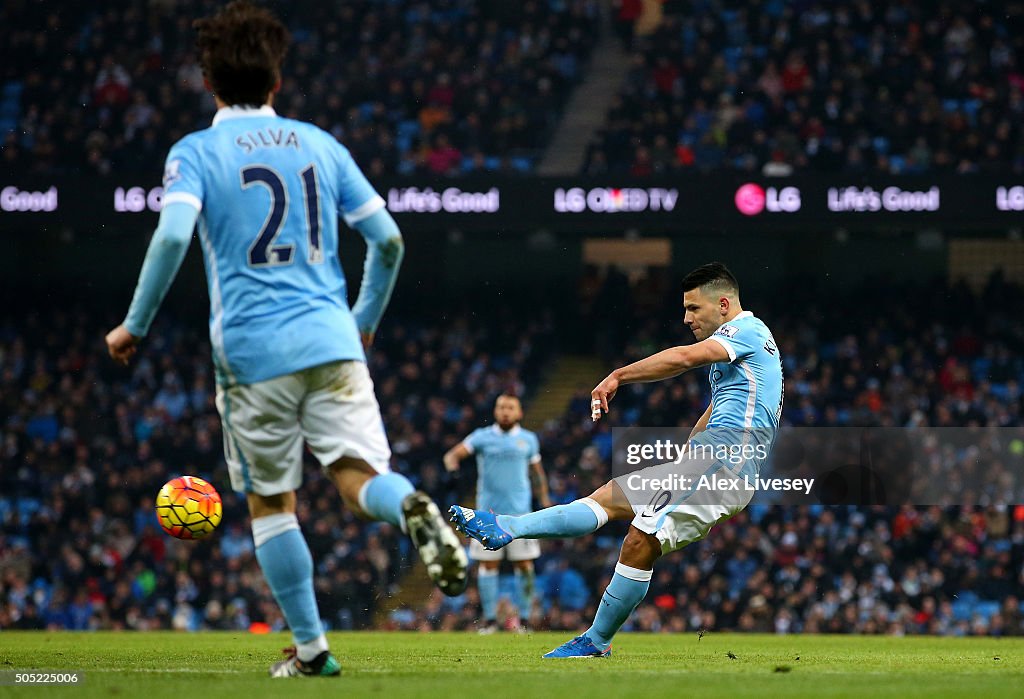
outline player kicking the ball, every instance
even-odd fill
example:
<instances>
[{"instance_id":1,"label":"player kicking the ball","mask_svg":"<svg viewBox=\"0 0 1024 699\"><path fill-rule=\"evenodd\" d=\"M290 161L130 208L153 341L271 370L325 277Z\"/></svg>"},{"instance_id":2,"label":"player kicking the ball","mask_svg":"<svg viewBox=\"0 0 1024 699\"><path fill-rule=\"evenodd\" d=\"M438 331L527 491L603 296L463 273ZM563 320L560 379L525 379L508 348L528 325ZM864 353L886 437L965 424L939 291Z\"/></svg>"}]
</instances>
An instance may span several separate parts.
<instances>
[{"instance_id":1,"label":"player kicking the ball","mask_svg":"<svg viewBox=\"0 0 1024 699\"><path fill-rule=\"evenodd\" d=\"M258 562L292 632L296 647L271 668L271 676L338 675L341 667L328 648L314 594L312 558L296 517L296 489L301 485L303 444L308 445L338 488L344 502L358 514L403 528L410 535L433 580L445 594L458 595L465 589L468 560L460 542L429 497L415 490L405 476L389 471L390 450L364 357L393 289L404 249L400 232L384 204L345 149L331 135L309 124L278 117L272 107L289 38L286 28L269 11L235 1L215 15L195 22L202 71L219 108L210 128L188 135L172 147L165 166L163 208L127 317L105 337L111 357L126 364L145 335L183 259L198 219L211 303L210 332L227 461L233 488L247 495ZM366 239L368 250L362 284L354 308L348 307L346 284L338 259L338 214Z\"/></svg>"},{"instance_id":2,"label":"player kicking the ball","mask_svg":"<svg viewBox=\"0 0 1024 699\"><path fill-rule=\"evenodd\" d=\"M614 635L647 593L656 559L705 537L715 524L738 513L749 503L752 491L728 488L729 482L755 476L768 453L778 429L784 393L780 353L769 330L762 321L741 308L737 280L722 263L711 263L694 270L683 281L684 320L698 340L695 344L670 348L610 373L592 392L593 420L599 420L622 385L665 380L690 370L710 365L711 403L690 434L688 455L678 463L664 464L613 479L585 499L519 516L500 515L454 506L449 511L457 529L495 551L518 539L577 537L592 533L611 519L631 522L613 578L604 593L592 626L579 636L546 654L545 658L609 657ZM629 477L639 475L657 483L698 483L702 475L712 476L721 489L637 490L635 484L644 480ZM750 454L740 462L721 457L722 453Z\"/></svg>"}]
</instances>

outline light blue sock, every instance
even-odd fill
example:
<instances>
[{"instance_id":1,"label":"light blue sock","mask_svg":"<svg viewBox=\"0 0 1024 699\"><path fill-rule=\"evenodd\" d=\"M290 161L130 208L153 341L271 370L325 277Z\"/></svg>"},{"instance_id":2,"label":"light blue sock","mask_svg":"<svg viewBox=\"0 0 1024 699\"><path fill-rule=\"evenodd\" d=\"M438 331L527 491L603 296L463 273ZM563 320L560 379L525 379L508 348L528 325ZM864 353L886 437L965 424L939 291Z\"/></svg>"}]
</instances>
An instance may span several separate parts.
<instances>
[{"instance_id":1,"label":"light blue sock","mask_svg":"<svg viewBox=\"0 0 1024 699\"><path fill-rule=\"evenodd\" d=\"M647 594L653 572L652 570L639 570L618 562L614 576L604 592L592 626L585 633L595 645L602 650L607 649L611 644L612 638Z\"/></svg>"},{"instance_id":2,"label":"light blue sock","mask_svg":"<svg viewBox=\"0 0 1024 699\"><path fill-rule=\"evenodd\" d=\"M499 594L499 576L498 571L491 571L481 568L478 569L478 585L484 621L487 622L495 621Z\"/></svg>"},{"instance_id":3,"label":"light blue sock","mask_svg":"<svg viewBox=\"0 0 1024 699\"><path fill-rule=\"evenodd\" d=\"M299 650L307 652L299 657L303 660L311 659L321 650L328 650L316 602L313 583L313 563L310 551L300 529L294 513L282 513L253 519L252 523L255 546L255 554L265 578L287 621Z\"/></svg>"},{"instance_id":4,"label":"light blue sock","mask_svg":"<svg viewBox=\"0 0 1024 699\"><path fill-rule=\"evenodd\" d=\"M414 487L404 475L398 473L390 472L373 477L362 486L358 497L361 508L374 519L387 522L404 529L402 510L402 500L414 491Z\"/></svg>"},{"instance_id":5,"label":"light blue sock","mask_svg":"<svg viewBox=\"0 0 1024 699\"><path fill-rule=\"evenodd\" d=\"M516 538L566 538L583 536L597 530L608 521L607 512L596 502L587 497L568 504L555 506L519 516L509 515L500 515L496 517L497 525Z\"/></svg>"},{"instance_id":6,"label":"light blue sock","mask_svg":"<svg viewBox=\"0 0 1024 699\"><path fill-rule=\"evenodd\" d=\"M520 617L525 621L529 619L532 607L535 587L535 573L532 567L525 571L516 569L515 573L516 591L517 593L516 604L519 610Z\"/></svg>"}]
</instances>

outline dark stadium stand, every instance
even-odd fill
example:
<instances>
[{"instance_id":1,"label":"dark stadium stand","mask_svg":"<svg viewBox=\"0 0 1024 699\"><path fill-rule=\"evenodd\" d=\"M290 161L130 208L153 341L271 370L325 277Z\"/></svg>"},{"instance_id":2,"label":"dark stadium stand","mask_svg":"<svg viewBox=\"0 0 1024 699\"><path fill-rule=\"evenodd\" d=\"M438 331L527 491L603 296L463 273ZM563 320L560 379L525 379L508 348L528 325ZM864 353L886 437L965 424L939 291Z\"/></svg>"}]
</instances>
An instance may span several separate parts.
<instances>
[{"instance_id":1,"label":"dark stadium stand","mask_svg":"<svg viewBox=\"0 0 1024 699\"><path fill-rule=\"evenodd\" d=\"M1022 63L1024 11L1019 2L954 0L920 3L850 0L819 2L698 0L664 2L662 21L649 31L634 37L631 69L601 133L591 146L584 173L629 173L635 175L693 170L721 170L778 175L804 171L858 173L913 174L938 171L964 173L1024 171L1024 142L1019 124L1024 107Z\"/></svg>"},{"instance_id":2,"label":"dark stadium stand","mask_svg":"<svg viewBox=\"0 0 1024 699\"><path fill-rule=\"evenodd\" d=\"M294 38L276 104L279 114L311 121L340 138L371 178L386 174L455 174L480 171L529 172L550 136L562 105L579 79L593 42L595 4L589 0L539 0L494 5L467 0L378 2L363 0L330 7L320 3L269 3L281 11ZM0 73L0 166L42 174L97 174L159 171L169 146L187 133L208 126L214 110L193 50L194 34L187 18L204 15L213 4L196 0L170 3L117 0L97 8L76 3L56 11L40 3L10 3L0 10L0 47L6 55Z\"/></svg>"}]
</instances>

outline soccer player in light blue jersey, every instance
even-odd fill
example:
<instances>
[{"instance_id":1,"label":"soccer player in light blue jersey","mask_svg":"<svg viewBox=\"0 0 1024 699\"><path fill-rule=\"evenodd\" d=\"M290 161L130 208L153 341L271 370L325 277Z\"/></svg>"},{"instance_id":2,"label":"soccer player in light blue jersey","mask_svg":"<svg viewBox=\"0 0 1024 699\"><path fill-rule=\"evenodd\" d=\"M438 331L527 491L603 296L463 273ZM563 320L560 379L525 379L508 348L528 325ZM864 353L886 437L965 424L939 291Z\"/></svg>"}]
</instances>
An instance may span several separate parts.
<instances>
[{"instance_id":1,"label":"soccer player in light blue jersey","mask_svg":"<svg viewBox=\"0 0 1024 699\"><path fill-rule=\"evenodd\" d=\"M665 380L699 367L710 366L711 403L691 432L688 443L693 447L680 462L659 465L614 478L585 499L523 515L496 515L453 505L448 512L459 530L491 549L499 549L519 539L577 537L592 533L610 520L631 521L613 578L604 593L592 626L584 633L543 656L550 658L609 657L613 637L648 591L655 561L662 555L704 538L715 524L738 513L750 502L752 491L737 487L744 476L755 476L767 456L779 426L784 394L781 353L764 322L741 308L738 282L723 264L713 263L696 268L683 281L684 320L698 340L695 344L670 348L612 372L592 392L592 419L599 420L622 385ZM702 476L719 484L715 490L694 488ZM679 487L653 486L650 491L634 484L650 476L647 481ZM745 454L737 463L721 454Z\"/></svg>"},{"instance_id":2,"label":"soccer player in light blue jersey","mask_svg":"<svg viewBox=\"0 0 1024 699\"><path fill-rule=\"evenodd\" d=\"M496 399L494 411L495 424L476 430L444 455L443 462L449 472L457 471L461 460L471 455L476 455L478 473L476 506L480 509L499 514L519 515L531 512L533 495L544 508L551 506L545 473L542 464L537 435L519 426L523 416L520 400L512 395L502 394ZM516 584L516 605L521 618L512 625L521 630L525 629L533 599L535 575L533 561L541 555L537 539L516 539L498 551L488 551L475 539L471 540L470 557L479 562L478 584L484 620L480 633L494 633L498 629L497 614L500 562L507 559L513 564Z\"/></svg>"},{"instance_id":3,"label":"soccer player in light blue jersey","mask_svg":"<svg viewBox=\"0 0 1024 699\"><path fill-rule=\"evenodd\" d=\"M219 106L210 128L188 135L173 146L165 163L163 209L126 319L105 337L112 358L126 364L145 335L185 255L196 222L203 251L211 304L209 324L227 461L233 488L247 495L258 562L292 632L296 647L270 669L273 677L340 674L340 666L328 647L314 596L312 557L297 522L295 490L301 485L303 444L307 445L335 483L345 504L364 518L389 522L409 533L432 579L445 594L458 595L465 589L468 560L460 542L429 497L415 489L403 475L389 471L390 450L364 357L392 292L404 250L401 234L385 205L342 145L313 125L276 116L272 107L289 38L286 28L269 11L235 1L215 15L195 22L203 75ZM368 248L363 280L355 306L349 309L345 279L338 258L338 214L365 238Z\"/></svg>"}]
</instances>

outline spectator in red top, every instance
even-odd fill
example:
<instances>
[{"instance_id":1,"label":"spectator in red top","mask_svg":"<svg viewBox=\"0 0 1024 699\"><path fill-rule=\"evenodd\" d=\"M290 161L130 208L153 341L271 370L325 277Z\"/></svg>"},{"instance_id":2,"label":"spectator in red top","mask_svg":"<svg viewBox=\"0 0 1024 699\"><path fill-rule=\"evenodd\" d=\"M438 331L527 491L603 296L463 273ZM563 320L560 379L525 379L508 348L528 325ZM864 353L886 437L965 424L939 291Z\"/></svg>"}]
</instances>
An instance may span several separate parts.
<instances>
[{"instance_id":1,"label":"spectator in red top","mask_svg":"<svg viewBox=\"0 0 1024 699\"><path fill-rule=\"evenodd\" d=\"M792 51L789 56L782 73L782 83L785 93L792 94L811 89L810 71L801 53L797 51Z\"/></svg>"},{"instance_id":2,"label":"spectator in red top","mask_svg":"<svg viewBox=\"0 0 1024 699\"><path fill-rule=\"evenodd\" d=\"M437 175L456 174L462 158L461 152L452 145L447 135L442 133L435 138L434 146L426 156L426 165L429 172Z\"/></svg>"}]
</instances>

